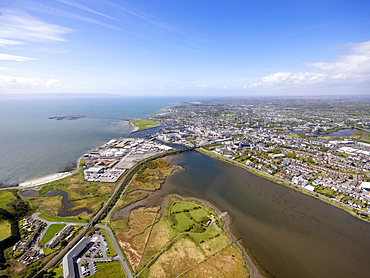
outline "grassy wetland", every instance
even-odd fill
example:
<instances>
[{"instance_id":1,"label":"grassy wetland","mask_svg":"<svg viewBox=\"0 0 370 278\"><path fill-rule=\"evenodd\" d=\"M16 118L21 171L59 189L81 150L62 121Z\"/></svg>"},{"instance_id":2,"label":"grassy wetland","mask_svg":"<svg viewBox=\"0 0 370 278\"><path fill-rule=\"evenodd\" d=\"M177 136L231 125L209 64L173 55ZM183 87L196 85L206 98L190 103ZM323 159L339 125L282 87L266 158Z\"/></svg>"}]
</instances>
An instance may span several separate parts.
<instances>
[{"instance_id":1,"label":"grassy wetland","mask_svg":"<svg viewBox=\"0 0 370 278\"><path fill-rule=\"evenodd\" d=\"M126 191L128 192L132 192L136 190L154 191L160 188L166 177L172 174L174 170L179 169L179 166L170 166L169 163L162 159L158 159L156 160L147 162L142 169L137 172L130 183Z\"/></svg>"},{"instance_id":2,"label":"grassy wetland","mask_svg":"<svg viewBox=\"0 0 370 278\"><path fill-rule=\"evenodd\" d=\"M69 211L73 212L79 209L87 209L94 212L98 211L102 204L108 199L116 184L114 183L88 182L83 179L83 171L79 170L78 172L71 176L41 186L39 193L40 197L25 197L30 203L32 208L50 217L59 217L58 212L62 205L62 196L55 196L47 197L43 195L54 190L60 190L66 192L68 195L68 200L73 206ZM92 214L85 212L75 215L77 219L89 219Z\"/></svg>"},{"instance_id":3,"label":"grassy wetland","mask_svg":"<svg viewBox=\"0 0 370 278\"><path fill-rule=\"evenodd\" d=\"M160 206L134 206L135 201L146 197L150 199L151 192L160 188L165 178L171 175L175 169L180 169L176 166L172 166L164 160L160 159L146 164L133 178L126 191L118 202L116 210L121 209L126 205L133 203L127 217L115 217L109 222L133 270L138 277L175 277L179 275L183 277L208 277L213 273L218 273L219 277L249 277L249 273L240 250L234 245L235 241L225 231L223 221L212 208L197 200L186 200L178 196L168 196L164 204Z\"/></svg>"},{"instance_id":4,"label":"grassy wetland","mask_svg":"<svg viewBox=\"0 0 370 278\"><path fill-rule=\"evenodd\" d=\"M160 207L141 207L131 211L129 220L119 220L112 225L120 244L133 269L139 277L175 277L181 274L184 277L207 277L212 273L218 273L220 277L250 277L242 255L238 248L234 246L233 241L223 229L223 223L214 210L200 202L193 200L185 200L179 197L171 196L168 200L163 212L159 213Z\"/></svg>"}]
</instances>

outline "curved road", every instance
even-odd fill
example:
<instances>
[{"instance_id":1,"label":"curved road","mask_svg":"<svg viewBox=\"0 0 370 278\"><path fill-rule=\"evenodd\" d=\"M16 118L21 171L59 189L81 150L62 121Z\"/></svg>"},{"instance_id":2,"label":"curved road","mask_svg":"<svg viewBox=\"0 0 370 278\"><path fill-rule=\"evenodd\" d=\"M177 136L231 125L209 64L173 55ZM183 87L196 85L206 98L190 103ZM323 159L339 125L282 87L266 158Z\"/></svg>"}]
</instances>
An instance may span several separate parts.
<instances>
[{"instance_id":1,"label":"curved road","mask_svg":"<svg viewBox=\"0 0 370 278\"><path fill-rule=\"evenodd\" d=\"M105 230L106 230L111 240L111 242L119 258L119 260L127 278L134 278L128 264L124 258L123 254L119 245L112 231L109 227L102 225L96 225L96 226Z\"/></svg>"}]
</instances>

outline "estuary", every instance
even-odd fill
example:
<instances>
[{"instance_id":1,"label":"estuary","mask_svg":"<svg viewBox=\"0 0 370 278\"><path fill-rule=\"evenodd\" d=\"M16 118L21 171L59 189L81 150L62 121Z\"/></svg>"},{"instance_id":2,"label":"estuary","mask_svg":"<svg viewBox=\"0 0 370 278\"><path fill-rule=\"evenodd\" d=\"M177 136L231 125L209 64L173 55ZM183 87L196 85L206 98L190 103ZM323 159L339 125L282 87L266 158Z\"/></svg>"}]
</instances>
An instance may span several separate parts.
<instances>
[{"instance_id":1,"label":"estuary","mask_svg":"<svg viewBox=\"0 0 370 278\"><path fill-rule=\"evenodd\" d=\"M324 202L258 176L246 170L215 159L197 152L189 152L172 157L171 162L186 169L168 178L159 192L163 195L175 193L184 196L191 196L207 200L211 202L223 211L227 211L233 220L232 229L234 234L243 238L243 245L255 258L258 263L273 277L367 277L370 270L368 260L370 253L370 224L354 217L348 213Z\"/></svg>"}]
</instances>

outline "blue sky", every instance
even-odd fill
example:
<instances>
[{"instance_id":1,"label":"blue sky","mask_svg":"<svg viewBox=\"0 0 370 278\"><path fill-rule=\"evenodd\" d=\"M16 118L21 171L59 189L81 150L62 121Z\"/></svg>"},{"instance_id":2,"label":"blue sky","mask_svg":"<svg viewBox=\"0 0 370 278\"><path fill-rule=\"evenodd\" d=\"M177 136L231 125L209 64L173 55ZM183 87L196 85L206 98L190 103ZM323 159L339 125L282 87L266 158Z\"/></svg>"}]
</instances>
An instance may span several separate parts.
<instances>
[{"instance_id":1,"label":"blue sky","mask_svg":"<svg viewBox=\"0 0 370 278\"><path fill-rule=\"evenodd\" d=\"M107 93L129 95L180 95L213 96L356 94L370 94L370 0L314 0L310 1L266 0L251 1L247 0L139 0L135 1L113 0L0 0L0 93Z\"/></svg>"}]
</instances>

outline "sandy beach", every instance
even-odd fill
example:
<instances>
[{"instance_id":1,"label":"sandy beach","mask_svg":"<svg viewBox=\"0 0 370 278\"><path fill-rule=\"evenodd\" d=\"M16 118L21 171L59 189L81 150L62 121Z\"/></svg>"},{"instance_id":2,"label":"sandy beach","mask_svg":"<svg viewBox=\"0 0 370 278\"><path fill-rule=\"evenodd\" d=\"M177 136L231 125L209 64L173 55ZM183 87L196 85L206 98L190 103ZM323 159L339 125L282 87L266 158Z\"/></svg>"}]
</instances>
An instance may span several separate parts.
<instances>
[{"instance_id":1,"label":"sandy beach","mask_svg":"<svg viewBox=\"0 0 370 278\"><path fill-rule=\"evenodd\" d=\"M135 132L139 130L139 127L135 126L133 123L134 120L130 120L128 121L129 125L134 129L131 131L130 130L130 134Z\"/></svg>"},{"instance_id":2,"label":"sandy beach","mask_svg":"<svg viewBox=\"0 0 370 278\"><path fill-rule=\"evenodd\" d=\"M66 177L72 175L72 172L65 172L61 173L57 173L49 175L39 178L23 182L22 184L21 182L17 188L23 188L41 185L44 184L61 179Z\"/></svg>"}]
</instances>

